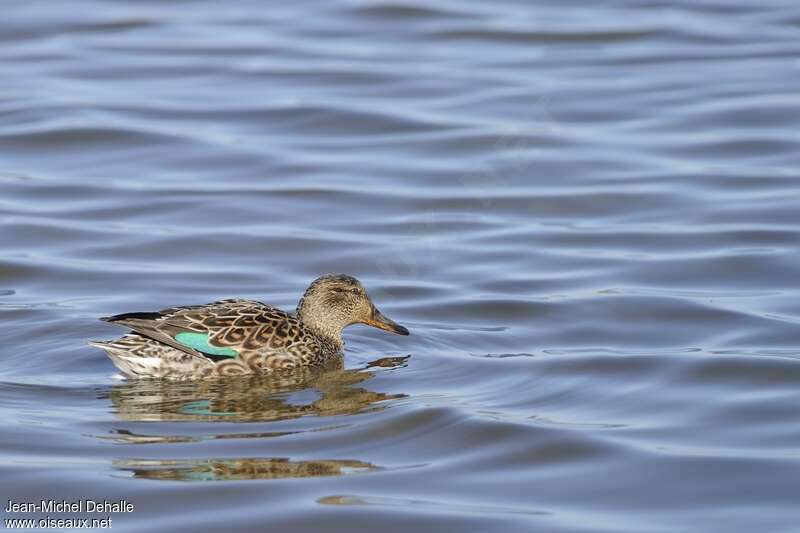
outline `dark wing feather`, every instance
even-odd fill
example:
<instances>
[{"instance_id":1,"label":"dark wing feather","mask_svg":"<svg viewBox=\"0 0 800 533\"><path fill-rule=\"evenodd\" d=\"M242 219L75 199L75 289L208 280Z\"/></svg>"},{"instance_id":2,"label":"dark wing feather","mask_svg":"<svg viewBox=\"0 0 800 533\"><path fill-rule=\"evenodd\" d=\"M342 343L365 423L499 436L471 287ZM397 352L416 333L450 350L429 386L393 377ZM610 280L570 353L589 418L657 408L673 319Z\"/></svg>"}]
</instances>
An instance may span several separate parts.
<instances>
[{"instance_id":1,"label":"dark wing feather","mask_svg":"<svg viewBox=\"0 0 800 533\"><path fill-rule=\"evenodd\" d=\"M120 318L114 317L103 318L103 320L128 328L140 334L158 341L189 354L203 357L205 354L193 349L178 342L166 332L169 328L164 327L165 325L162 321L164 317L148 319L142 318L130 318L120 314ZM130 313L134 315L140 313Z\"/></svg>"},{"instance_id":2,"label":"dark wing feather","mask_svg":"<svg viewBox=\"0 0 800 533\"><path fill-rule=\"evenodd\" d=\"M245 300L224 300L204 305L169 308L153 313L128 313L103 319L129 328L141 334L159 341L192 355L205 356L202 352L183 345L175 340L175 336L182 332L205 333L209 335L209 344L223 348L227 347L235 349L241 354L242 350L255 350L266 347L275 330L288 323L299 327L299 322L295 317L275 308L257 301Z\"/></svg>"}]
</instances>

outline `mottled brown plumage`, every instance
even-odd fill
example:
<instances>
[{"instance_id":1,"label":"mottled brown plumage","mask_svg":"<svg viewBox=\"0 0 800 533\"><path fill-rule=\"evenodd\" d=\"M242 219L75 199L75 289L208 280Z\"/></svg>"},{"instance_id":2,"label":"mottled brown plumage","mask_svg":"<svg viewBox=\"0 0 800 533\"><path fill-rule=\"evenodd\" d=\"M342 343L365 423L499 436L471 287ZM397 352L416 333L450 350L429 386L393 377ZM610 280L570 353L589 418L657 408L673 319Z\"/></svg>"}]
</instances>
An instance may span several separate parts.
<instances>
[{"instance_id":1,"label":"mottled brown plumage","mask_svg":"<svg viewBox=\"0 0 800 533\"><path fill-rule=\"evenodd\" d=\"M114 363L128 376L173 379L193 379L225 375L240 375L275 372L322 365L331 357L341 353L343 348L342 329L354 323L363 323L407 336L408 330L382 315L374 305L358 280L349 276L338 274L323 276L314 281L305 292L294 315L258 301L230 299L197 306L174 307L155 312L122 314L102 319L131 329L132 333L113 341L100 341L90 343L105 350Z\"/></svg>"}]
</instances>

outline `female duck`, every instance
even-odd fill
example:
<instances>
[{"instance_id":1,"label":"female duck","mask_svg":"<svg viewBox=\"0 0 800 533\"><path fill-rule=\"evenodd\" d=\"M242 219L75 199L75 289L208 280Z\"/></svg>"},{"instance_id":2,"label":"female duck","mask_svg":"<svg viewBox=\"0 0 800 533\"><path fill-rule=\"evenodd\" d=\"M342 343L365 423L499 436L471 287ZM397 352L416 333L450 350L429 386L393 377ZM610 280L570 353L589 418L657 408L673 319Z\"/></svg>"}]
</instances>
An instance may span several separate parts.
<instances>
[{"instance_id":1,"label":"female duck","mask_svg":"<svg viewBox=\"0 0 800 533\"><path fill-rule=\"evenodd\" d=\"M269 372L321 365L343 352L342 330L351 324L362 323L402 335L408 335L410 331L385 316L377 309L358 280L347 275L332 274L323 276L312 282L300 300L294 315L257 301L236 299L224 300L204 305L169 308L156 312L127 313L101 319L129 328L132 332L116 340L89 342L105 351L117 367L127 376L184 380L226 375L239 375Z\"/></svg>"}]
</instances>

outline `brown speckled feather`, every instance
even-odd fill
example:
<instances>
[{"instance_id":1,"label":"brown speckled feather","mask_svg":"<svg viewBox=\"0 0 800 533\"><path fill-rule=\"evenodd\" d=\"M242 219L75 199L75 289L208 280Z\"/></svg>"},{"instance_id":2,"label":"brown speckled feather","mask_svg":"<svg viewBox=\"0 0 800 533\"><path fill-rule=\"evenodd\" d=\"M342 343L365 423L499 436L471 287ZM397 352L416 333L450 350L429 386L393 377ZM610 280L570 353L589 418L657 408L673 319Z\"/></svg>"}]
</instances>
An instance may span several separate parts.
<instances>
[{"instance_id":1,"label":"brown speckled feather","mask_svg":"<svg viewBox=\"0 0 800 533\"><path fill-rule=\"evenodd\" d=\"M231 348L240 354L238 358L216 362L220 374L243 373L318 364L327 356L337 352L332 346L328 346L294 316L274 307L252 300L228 299L204 305L170 308L149 315L144 313L109 317L109 321L129 328L140 334L192 355L206 357L203 353L177 342L174 337L183 332L209 334L209 345L220 348Z\"/></svg>"},{"instance_id":2,"label":"brown speckled feather","mask_svg":"<svg viewBox=\"0 0 800 533\"><path fill-rule=\"evenodd\" d=\"M333 356L341 355L343 345L340 331L349 324L362 322L407 336L408 330L385 317L377 310L358 281L348 276L328 275L314 281L301 299L296 316L255 300L231 299L195 306L173 307L156 312L127 313L102 319L130 329L134 332L114 341L100 341L90 343L104 349L115 364L128 376L174 379L190 379L221 375L239 375L291 370L302 367L320 366Z\"/></svg>"}]
</instances>

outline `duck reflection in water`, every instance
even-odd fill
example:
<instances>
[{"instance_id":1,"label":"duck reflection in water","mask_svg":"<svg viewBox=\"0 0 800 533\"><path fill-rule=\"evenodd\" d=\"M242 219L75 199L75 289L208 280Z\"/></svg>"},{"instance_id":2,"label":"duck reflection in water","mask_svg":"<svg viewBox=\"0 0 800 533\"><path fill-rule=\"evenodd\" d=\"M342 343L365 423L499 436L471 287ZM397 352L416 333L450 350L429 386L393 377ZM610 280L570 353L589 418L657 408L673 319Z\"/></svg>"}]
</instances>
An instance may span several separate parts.
<instances>
[{"instance_id":1,"label":"duck reflection in water","mask_svg":"<svg viewBox=\"0 0 800 533\"><path fill-rule=\"evenodd\" d=\"M248 379L238 377L196 382L172 382L160 380L138 380L120 383L100 395L111 400L117 416L125 421L196 422L274 422L309 416L319 417L369 412L386 408L385 401L407 396L372 391L359 385L373 377L376 369L405 366L407 357L386 357L372 362L359 369L344 370L340 359L331 368L298 370L287 374L254 376ZM192 458L186 459L156 459L120 458L113 460L112 466L117 470L131 472L134 478L180 481L212 481L291 478L345 475L381 469L377 465L352 458L297 460L287 457ZM127 429L115 429L111 435L100 437L121 444L149 445L154 446L170 444L171 456L181 448L172 448L171 444L226 439L273 438L305 432L297 429L253 432L211 432L208 427L205 434L166 435L137 433ZM168 425L175 433L179 433L175 425ZM227 427L214 424L211 429Z\"/></svg>"},{"instance_id":2,"label":"duck reflection in water","mask_svg":"<svg viewBox=\"0 0 800 533\"><path fill-rule=\"evenodd\" d=\"M114 467L119 470L131 471L135 478L174 481L212 481L314 477L346 475L381 469L373 464L356 460L310 460L292 461L287 458L245 458L225 459L185 460L114 460Z\"/></svg>"},{"instance_id":3,"label":"duck reflection in water","mask_svg":"<svg viewBox=\"0 0 800 533\"><path fill-rule=\"evenodd\" d=\"M356 386L370 379L374 375L370 368L404 366L407 357L386 357L369 363L364 368L343 370L341 357L322 369L298 369L289 373L254 376L248 379L237 378L221 378L198 382L172 382L160 380L134 380L116 385L100 395L110 399L119 418L129 421L209 421L232 422L278 421L308 416L326 416L357 413L384 408L378 402L405 397L406 395L377 392ZM131 443L136 441L136 435L120 431L115 440ZM316 398L306 403L292 396L301 391L308 391ZM144 441L152 442L153 437L143 437Z\"/></svg>"}]
</instances>

